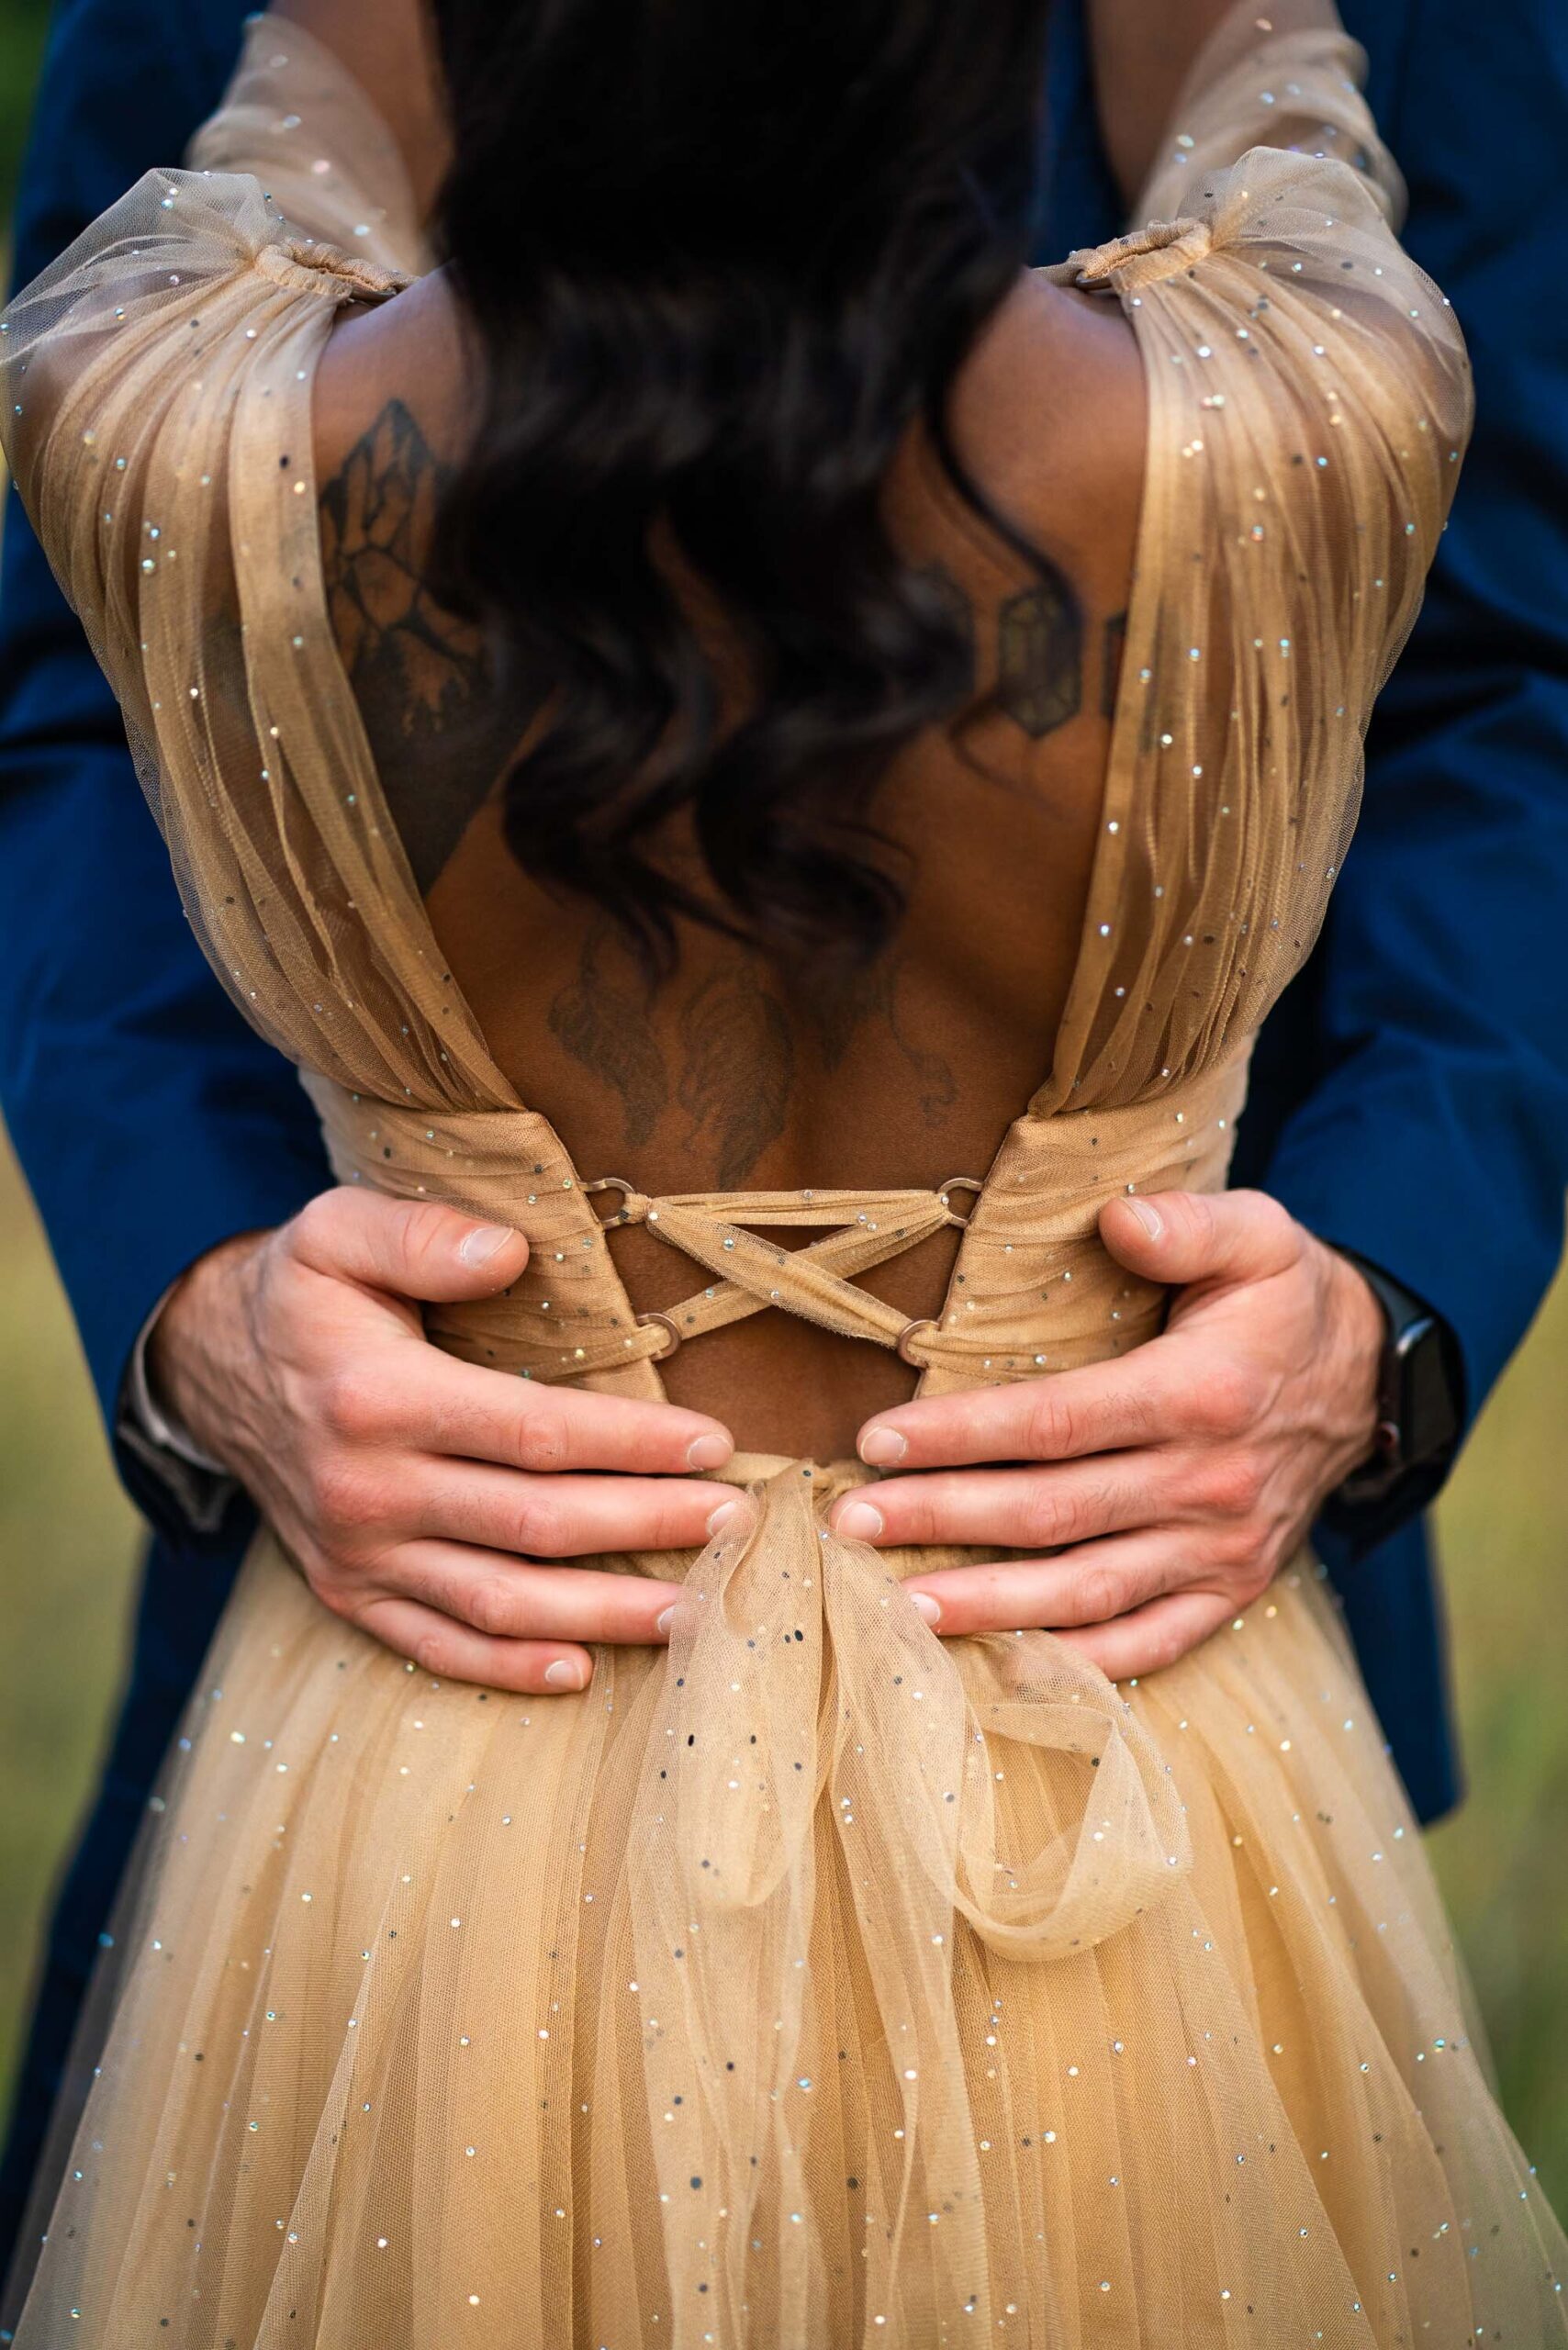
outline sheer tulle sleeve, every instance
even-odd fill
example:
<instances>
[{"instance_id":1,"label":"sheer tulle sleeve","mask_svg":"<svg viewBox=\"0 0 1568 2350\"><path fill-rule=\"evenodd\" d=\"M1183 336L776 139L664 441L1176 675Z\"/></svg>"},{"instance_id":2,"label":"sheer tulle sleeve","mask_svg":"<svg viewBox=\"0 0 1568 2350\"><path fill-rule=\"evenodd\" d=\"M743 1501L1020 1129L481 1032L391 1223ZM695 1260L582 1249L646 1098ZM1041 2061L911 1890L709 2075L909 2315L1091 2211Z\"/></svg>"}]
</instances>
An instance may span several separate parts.
<instances>
[{"instance_id":1,"label":"sheer tulle sleeve","mask_svg":"<svg viewBox=\"0 0 1568 2350\"><path fill-rule=\"evenodd\" d=\"M1332 159L1349 164L1394 228L1403 220L1406 199L1402 177L1361 93L1366 72L1366 53L1343 29L1319 26L1281 29L1261 38L1254 0L1239 0L1196 56L1175 104L1167 133L1132 212L1137 223L1193 212L1209 200L1207 175L1235 163L1252 147L1286 151L1304 164Z\"/></svg>"},{"instance_id":2,"label":"sheer tulle sleeve","mask_svg":"<svg viewBox=\"0 0 1568 2350\"><path fill-rule=\"evenodd\" d=\"M312 453L311 398L316 364L342 305L390 298L406 280L375 256L398 251L402 170L362 93L328 60L266 19L254 28L231 95L195 149L246 169L151 173L15 302L0 339L5 444L39 534L121 703L136 763L164 835L194 932L241 1012L301 1069L330 1122L353 1137L334 1158L342 1177L491 1214L527 1211L533 1255L511 1298L507 1329L431 1326L443 1342L474 1359L521 1370L540 1349L517 1331L541 1333L551 1376L576 1376L584 1353L557 1336L589 1292L619 1344L613 1362L581 1374L590 1385L658 1394L650 1335L637 1329L598 1222L548 1122L518 1102L442 960L385 800L326 611ZM361 221L371 233L353 253L325 233L353 237Z\"/></svg>"},{"instance_id":3,"label":"sheer tulle sleeve","mask_svg":"<svg viewBox=\"0 0 1568 2350\"><path fill-rule=\"evenodd\" d=\"M332 61L265 18L254 27L230 99L196 140L197 154L264 166L305 215L286 214L252 171L151 172L17 299L5 321L3 372L6 451L39 538L120 701L140 773L167 841L191 923L213 964L249 1018L290 1057L372 1096L475 1106L510 1099L435 949L380 789L326 617L311 449L311 382L335 314L344 304L388 299L408 281L370 252L394 253L411 235L411 210L397 151L364 96ZM354 235L364 223L360 252L327 241L329 228ZM274 151L305 158L301 168L274 172ZM314 99L313 137L293 149Z\"/></svg>"},{"instance_id":4,"label":"sheer tulle sleeve","mask_svg":"<svg viewBox=\"0 0 1568 2350\"><path fill-rule=\"evenodd\" d=\"M1472 385L1452 309L1400 248L1391 224L1404 193L1354 83L1361 52L1338 30L1259 36L1246 0L1199 58L1145 200L1163 218L1060 264L1054 276L1119 298L1142 347L1149 395L1145 493L1103 829L1080 963L1043 1107L1137 1099L1246 1043L1313 944L1358 812L1364 732L1373 701L1415 619L1469 432Z\"/></svg>"},{"instance_id":5,"label":"sheer tulle sleeve","mask_svg":"<svg viewBox=\"0 0 1568 2350\"><path fill-rule=\"evenodd\" d=\"M185 160L196 171L252 173L297 230L392 272L419 274L427 262L418 204L395 139L382 117L335 56L297 24L263 16L249 23L241 56L220 106L192 141Z\"/></svg>"}]
</instances>

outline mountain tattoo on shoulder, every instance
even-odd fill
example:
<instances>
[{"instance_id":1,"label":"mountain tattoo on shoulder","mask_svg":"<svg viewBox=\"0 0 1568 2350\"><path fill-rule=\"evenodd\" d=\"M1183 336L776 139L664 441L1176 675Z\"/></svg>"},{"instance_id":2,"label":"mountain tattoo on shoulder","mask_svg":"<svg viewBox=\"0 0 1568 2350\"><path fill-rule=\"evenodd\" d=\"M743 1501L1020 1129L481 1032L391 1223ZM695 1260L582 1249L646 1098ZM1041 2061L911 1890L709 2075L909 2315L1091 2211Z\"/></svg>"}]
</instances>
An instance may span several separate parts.
<instances>
[{"instance_id":1,"label":"mountain tattoo on shoulder","mask_svg":"<svg viewBox=\"0 0 1568 2350\"><path fill-rule=\"evenodd\" d=\"M531 712L516 701L497 696L480 633L442 608L426 580L437 503L449 475L405 398L391 397L319 490L321 552L329 619L359 710L387 804L421 892L427 894L520 744Z\"/></svg>"}]
</instances>

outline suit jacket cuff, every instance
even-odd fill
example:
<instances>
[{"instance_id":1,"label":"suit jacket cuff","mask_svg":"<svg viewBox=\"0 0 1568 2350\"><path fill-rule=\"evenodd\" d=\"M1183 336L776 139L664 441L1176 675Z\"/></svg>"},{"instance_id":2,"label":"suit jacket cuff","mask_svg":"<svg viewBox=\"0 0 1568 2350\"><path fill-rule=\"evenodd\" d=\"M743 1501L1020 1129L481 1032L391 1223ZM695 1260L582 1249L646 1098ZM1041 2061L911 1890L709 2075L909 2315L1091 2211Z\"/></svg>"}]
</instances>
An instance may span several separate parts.
<instances>
[{"instance_id":1,"label":"suit jacket cuff","mask_svg":"<svg viewBox=\"0 0 1568 2350\"><path fill-rule=\"evenodd\" d=\"M1358 1087L1338 1077L1318 1090L1288 1123L1258 1181L1313 1233L1379 1267L1426 1304L1453 1332L1462 1370L1462 1427L1466 1431L1526 1330L1551 1280L1561 1246L1561 1192L1550 1203L1521 1197L1529 1156L1505 1130L1487 1135L1418 1084L1419 1070L1409 1083ZM1515 1177L1512 1192L1497 1184L1498 1163Z\"/></svg>"},{"instance_id":2,"label":"suit jacket cuff","mask_svg":"<svg viewBox=\"0 0 1568 2350\"><path fill-rule=\"evenodd\" d=\"M115 1430L117 1445L127 1449L169 1489L170 1498L192 1529L200 1534L214 1534L221 1525L237 1483L230 1472L202 1450L184 1426L160 1406L152 1393L146 1361L150 1338L172 1292L166 1290L139 1331L121 1389Z\"/></svg>"}]
</instances>

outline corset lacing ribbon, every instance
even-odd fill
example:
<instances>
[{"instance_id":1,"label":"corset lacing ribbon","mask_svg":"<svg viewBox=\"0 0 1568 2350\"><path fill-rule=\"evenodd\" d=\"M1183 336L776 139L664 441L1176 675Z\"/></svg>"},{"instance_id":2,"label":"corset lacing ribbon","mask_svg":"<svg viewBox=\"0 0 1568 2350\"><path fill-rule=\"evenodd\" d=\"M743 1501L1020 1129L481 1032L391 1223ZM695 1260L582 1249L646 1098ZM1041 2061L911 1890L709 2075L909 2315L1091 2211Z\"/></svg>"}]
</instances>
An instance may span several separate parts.
<instances>
[{"instance_id":1,"label":"corset lacing ribbon","mask_svg":"<svg viewBox=\"0 0 1568 2350\"><path fill-rule=\"evenodd\" d=\"M619 1176L604 1176L580 1186L586 1193L620 1192L622 1203L606 1228L638 1224L721 1277L669 1310L638 1315L639 1325L664 1332L659 1359L683 1340L777 1305L838 1333L888 1346L916 1367L927 1360L934 1318L913 1319L857 1286L850 1276L905 1253L937 1230L968 1225L951 1203L955 1192L979 1195L982 1184L973 1177L952 1178L934 1191L835 1189L649 1196ZM745 1228L750 1223L777 1227L837 1226L799 1250L770 1244ZM606 1360L625 1360L620 1347Z\"/></svg>"}]
</instances>

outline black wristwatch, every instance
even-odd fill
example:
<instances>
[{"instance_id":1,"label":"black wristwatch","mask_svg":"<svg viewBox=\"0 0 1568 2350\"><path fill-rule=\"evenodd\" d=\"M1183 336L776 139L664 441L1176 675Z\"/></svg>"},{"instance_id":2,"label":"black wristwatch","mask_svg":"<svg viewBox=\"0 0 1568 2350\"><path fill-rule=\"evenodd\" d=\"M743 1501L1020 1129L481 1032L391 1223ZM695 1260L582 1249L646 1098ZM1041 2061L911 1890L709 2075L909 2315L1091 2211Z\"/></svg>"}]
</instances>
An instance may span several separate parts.
<instances>
[{"instance_id":1,"label":"black wristwatch","mask_svg":"<svg viewBox=\"0 0 1568 2350\"><path fill-rule=\"evenodd\" d=\"M1464 1416L1463 1369L1457 1343L1448 1323L1383 1270L1347 1248L1339 1250L1372 1288L1384 1315L1385 1336L1378 1370L1376 1442L1372 1457L1350 1474L1326 1505L1324 1516L1337 1530L1375 1539L1427 1504L1440 1488L1457 1450Z\"/></svg>"}]
</instances>

